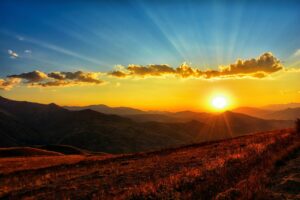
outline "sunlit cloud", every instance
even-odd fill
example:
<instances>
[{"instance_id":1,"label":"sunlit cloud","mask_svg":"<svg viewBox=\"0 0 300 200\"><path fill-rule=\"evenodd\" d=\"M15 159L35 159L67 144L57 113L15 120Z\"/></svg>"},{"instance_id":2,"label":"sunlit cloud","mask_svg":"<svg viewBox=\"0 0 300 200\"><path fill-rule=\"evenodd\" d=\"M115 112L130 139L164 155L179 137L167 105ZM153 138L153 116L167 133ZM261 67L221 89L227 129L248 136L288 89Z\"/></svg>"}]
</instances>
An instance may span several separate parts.
<instances>
[{"instance_id":1,"label":"sunlit cloud","mask_svg":"<svg viewBox=\"0 0 300 200\"><path fill-rule=\"evenodd\" d=\"M8 52L8 53L10 56L10 58L14 58L12 59L19 57L19 55L15 52L14 51L9 49Z\"/></svg>"},{"instance_id":2,"label":"sunlit cloud","mask_svg":"<svg viewBox=\"0 0 300 200\"><path fill-rule=\"evenodd\" d=\"M21 79L17 78L8 78L4 79L0 79L0 90L9 90L13 88L14 86L18 85L21 81Z\"/></svg>"},{"instance_id":3,"label":"sunlit cloud","mask_svg":"<svg viewBox=\"0 0 300 200\"><path fill-rule=\"evenodd\" d=\"M40 86L42 87L61 86L84 85L89 84L101 84L105 82L99 79L99 77L100 73L94 72L84 72L80 71L72 72L52 72L47 74L43 72L39 71L31 71L33 72L29 72L15 75L9 75L8 78L16 78L22 80L23 80L23 84L31 86Z\"/></svg>"},{"instance_id":4,"label":"sunlit cloud","mask_svg":"<svg viewBox=\"0 0 300 200\"><path fill-rule=\"evenodd\" d=\"M25 80L28 83L32 83L39 82L44 80L49 76L43 72L37 70L35 71L24 73L23 73L16 75L9 75L8 78L17 78Z\"/></svg>"},{"instance_id":5,"label":"sunlit cloud","mask_svg":"<svg viewBox=\"0 0 300 200\"><path fill-rule=\"evenodd\" d=\"M85 72L81 71L69 72L63 72L59 71L47 73L38 70L24 73L11 75L7 76L8 79L21 79L23 84L31 86L51 87L94 84L99 85L105 82L99 76L108 78L111 77L122 78L131 77L135 78L156 77L162 77L166 75L181 78L217 79L228 79L251 78L263 78L267 77L271 74L279 71L283 69L284 72L294 72L299 70L294 68L284 69L282 63L272 53L268 52L263 54L256 58L243 60L239 59L234 63L229 65L219 66L218 70L211 69L203 70L193 67L186 63L184 63L177 67L173 68L166 64L135 65L131 64L126 67L122 66L118 66L114 71L108 72ZM20 82L13 82L12 86L7 81L2 79L2 85L3 89L5 86L10 88Z\"/></svg>"},{"instance_id":6,"label":"sunlit cloud","mask_svg":"<svg viewBox=\"0 0 300 200\"><path fill-rule=\"evenodd\" d=\"M173 75L183 78L187 78L189 77L209 79L214 78L226 78L230 77L235 78L243 77L262 78L266 77L270 74L274 73L283 69L283 66L279 59L278 59L269 52L267 52L256 58L249 59L243 60L239 59L234 63L229 65L223 66L219 66L218 70L209 69L207 70L200 70L202 69L192 67L186 63L182 64L176 68L173 68L168 65L149 65L145 66L137 65L129 65L126 69L125 67L122 69L113 71L108 73L110 75L121 78L129 76L138 77L152 76Z\"/></svg>"}]
</instances>

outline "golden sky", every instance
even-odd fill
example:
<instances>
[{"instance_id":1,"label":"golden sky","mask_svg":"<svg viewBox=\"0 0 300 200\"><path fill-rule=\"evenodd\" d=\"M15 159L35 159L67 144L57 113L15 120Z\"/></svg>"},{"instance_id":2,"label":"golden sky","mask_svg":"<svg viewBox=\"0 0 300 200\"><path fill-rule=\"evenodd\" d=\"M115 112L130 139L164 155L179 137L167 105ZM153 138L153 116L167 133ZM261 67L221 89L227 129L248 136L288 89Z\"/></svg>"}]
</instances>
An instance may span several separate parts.
<instances>
[{"instance_id":1,"label":"golden sky","mask_svg":"<svg viewBox=\"0 0 300 200\"><path fill-rule=\"evenodd\" d=\"M32 74L26 73L9 77L5 80L17 79L21 82L6 90L2 90L1 94L6 97L18 100L24 100L43 103L49 103L54 102L60 105L77 105L105 104L111 106L126 106L138 108L146 110L167 110L176 111L180 110L213 111L211 104L213 98L217 96L224 96L228 102L226 109L229 109L241 106L263 106L269 104L281 103L300 102L300 69L283 66L270 52L269 57L275 61L271 62L268 57L264 63L259 62L264 59L263 54L254 60L248 59L241 62L237 61L231 65L220 67L214 73L214 77L206 77L207 72L211 74L212 70L199 70L188 65L184 64L176 68L172 68L167 66L155 65L147 66L131 65L128 67L118 67L105 75L103 72L92 72L88 75L75 79L74 73L57 78L48 78L55 75L38 71ZM112 76L111 73L119 71L125 74L124 76ZM256 77L256 73L264 73L263 77ZM252 62L261 64L257 67L254 67ZM139 70L129 70L134 67ZM62 74L55 72L57 76ZM56 83L52 87L52 82ZM275 65L276 70L273 70Z\"/></svg>"}]
</instances>

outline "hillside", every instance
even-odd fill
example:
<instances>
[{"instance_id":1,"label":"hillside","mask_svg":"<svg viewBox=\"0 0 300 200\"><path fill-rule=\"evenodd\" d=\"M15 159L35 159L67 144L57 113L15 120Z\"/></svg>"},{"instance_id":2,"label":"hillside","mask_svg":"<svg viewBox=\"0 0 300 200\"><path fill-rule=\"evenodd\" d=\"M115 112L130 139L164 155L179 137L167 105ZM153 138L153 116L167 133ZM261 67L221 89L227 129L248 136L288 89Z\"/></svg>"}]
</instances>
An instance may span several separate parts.
<instances>
[{"instance_id":1,"label":"hillside","mask_svg":"<svg viewBox=\"0 0 300 200\"><path fill-rule=\"evenodd\" d=\"M220 199L261 199L270 193L266 192L268 183L266 177L272 174L272 169L283 159L292 152L300 148L300 136L296 134L290 129L287 129L239 137L234 139L202 143L176 148L153 152L128 155L120 155L104 157L94 156L85 157L63 156L45 158L9 159L0 158L0 198L15 199L29 198L52 199Z\"/></svg>"},{"instance_id":2,"label":"hillside","mask_svg":"<svg viewBox=\"0 0 300 200\"><path fill-rule=\"evenodd\" d=\"M115 115L109 115L90 110L71 111L53 104L48 105L26 102L14 101L0 97L0 123L1 127L0 131L1 147L18 146L45 145L54 144L69 145L92 151L112 153L124 153L148 151L205 141L234 137L251 133L257 131L263 131L291 127L294 122L288 121L264 120L232 112L228 112L218 115L213 115L205 113L196 113L190 112L174 113L172 117L176 118L177 122L161 122L153 121L137 122L128 118Z\"/></svg>"}]
</instances>

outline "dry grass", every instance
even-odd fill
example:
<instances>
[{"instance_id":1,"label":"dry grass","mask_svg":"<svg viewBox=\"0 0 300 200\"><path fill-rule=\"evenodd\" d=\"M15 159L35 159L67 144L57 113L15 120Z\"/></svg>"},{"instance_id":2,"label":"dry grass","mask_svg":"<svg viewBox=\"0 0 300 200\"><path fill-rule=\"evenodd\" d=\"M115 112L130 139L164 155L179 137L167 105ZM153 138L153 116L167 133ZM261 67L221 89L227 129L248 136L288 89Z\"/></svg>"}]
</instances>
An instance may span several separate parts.
<instances>
[{"instance_id":1,"label":"dry grass","mask_svg":"<svg viewBox=\"0 0 300 200\"><path fill-rule=\"evenodd\" d=\"M0 159L0 197L19 198L31 197L49 199L159 199L226 199L251 198L263 189L265 177L273 167L275 162L281 159L292 150L299 147L299 136L290 129L267 132L222 141L197 144L179 148L146 153L108 157L61 156L57 159L53 157L42 158L38 160L31 158L27 160L13 159Z\"/></svg>"}]
</instances>

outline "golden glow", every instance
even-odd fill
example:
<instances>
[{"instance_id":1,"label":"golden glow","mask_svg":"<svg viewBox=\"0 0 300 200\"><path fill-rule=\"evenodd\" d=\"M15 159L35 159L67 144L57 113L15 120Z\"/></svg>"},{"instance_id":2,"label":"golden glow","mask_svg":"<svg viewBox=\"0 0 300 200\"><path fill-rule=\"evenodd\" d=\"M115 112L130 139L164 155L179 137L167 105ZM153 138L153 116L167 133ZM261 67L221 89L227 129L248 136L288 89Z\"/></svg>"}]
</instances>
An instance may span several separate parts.
<instances>
[{"instance_id":1,"label":"golden glow","mask_svg":"<svg viewBox=\"0 0 300 200\"><path fill-rule=\"evenodd\" d=\"M135 79L118 79L106 80L110 83L103 85L77 86L57 88L56 87L42 88L20 86L8 91L0 91L0 95L11 99L23 101L23 100L42 103L49 103L54 102L60 105L74 105L82 106L94 104L105 104L109 106L125 106L132 107L144 110L158 110L175 111L190 110L203 112L230 110L240 106L260 107L271 103L275 104L295 102L300 102L300 82L299 80L300 70L293 72L282 72L272 78L258 79L231 79L209 80L187 79L179 79L174 77ZM212 101L216 96L221 96L226 99L227 105L222 109L218 109L212 106Z\"/></svg>"},{"instance_id":2,"label":"golden glow","mask_svg":"<svg viewBox=\"0 0 300 200\"><path fill-rule=\"evenodd\" d=\"M225 108L228 104L227 99L223 96L217 96L213 98L211 103L214 108L217 109L221 110Z\"/></svg>"}]
</instances>

